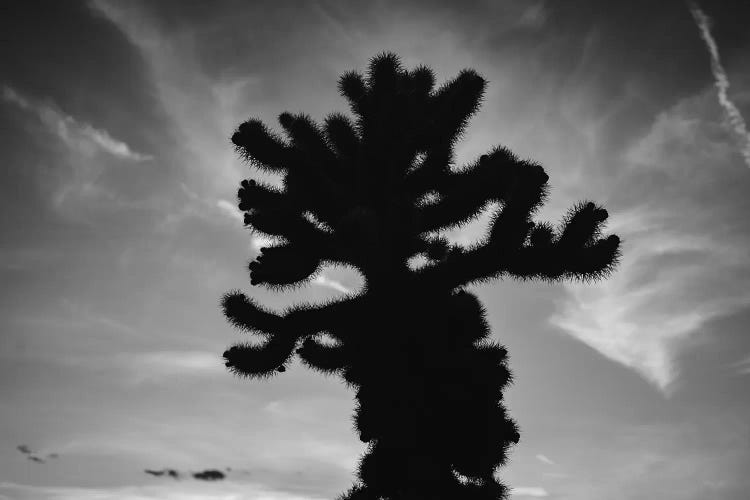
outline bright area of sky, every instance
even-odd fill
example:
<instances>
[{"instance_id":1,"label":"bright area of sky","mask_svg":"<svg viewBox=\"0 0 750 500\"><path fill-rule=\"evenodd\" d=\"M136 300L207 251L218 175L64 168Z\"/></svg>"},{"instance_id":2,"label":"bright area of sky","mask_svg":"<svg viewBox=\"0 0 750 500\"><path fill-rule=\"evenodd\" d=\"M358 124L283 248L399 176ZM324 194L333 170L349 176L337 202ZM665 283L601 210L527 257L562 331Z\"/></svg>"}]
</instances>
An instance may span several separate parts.
<instances>
[{"instance_id":1,"label":"bright area of sky","mask_svg":"<svg viewBox=\"0 0 750 500\"><path fill-rule=\"evenodd\" d=\"M272 126L281 111L307 112L320 121L330 111L348 111L336 88L337 77L348 69L365 69L368 59L384 49L399 53L407 67L427 63L442 82L470 66L490 80L486 100L457 151L463 163L500 144L543 164L550 176L551 198L539 218L558 221L573 202L591 198L610 209L610 230L624 237L624 257L617 273L603 283L550 285L501 281L478 288L497 338L508 346L516 382L507 395L509 409L522 428L522 438L501 474L517 498L577 499L745 499L750 485L750 399L746 389L750 372L750 269L747 265L750 245L750 141L743 117L750 115L750 13L743 2L553 1L421 2L95 2L20 2L3 6L0 90L0 277L0 499L330 499L350 485L357 457L364 449L351 429L352 395L338 379L322 377L297 365L266 384L236 379L223 369L221 351L240 337L222 318L217 302L224 291L240 287L272 308L300 300L320 301L359 286L358 278L346 270L328 269L311 285L284 297L250 286L244 267L260 245L242 226L234 197L240 180L250 175L229 144L230 133L244 118L259 117ZM450 235L461 242L478 239L483 221ZM220 469L226 477L213 483L192 478L191 472ZM143 471L177 470L179 479Z\"/></svg>"}]
</instances>

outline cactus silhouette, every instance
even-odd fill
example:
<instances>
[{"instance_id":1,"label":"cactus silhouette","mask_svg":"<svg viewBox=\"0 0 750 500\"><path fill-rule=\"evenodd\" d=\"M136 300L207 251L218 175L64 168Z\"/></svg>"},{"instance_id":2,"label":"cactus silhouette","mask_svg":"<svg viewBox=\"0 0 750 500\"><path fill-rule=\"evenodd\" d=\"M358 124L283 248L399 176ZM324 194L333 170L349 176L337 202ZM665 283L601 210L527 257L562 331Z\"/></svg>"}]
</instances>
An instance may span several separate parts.
<instances>
[{"instance_id":1,"label":"cactus silhouette","mask_svg":"<svg viewBox=\"0 0 750 500\"><path fill-rule=\"evenodd\" d=\"M504 408L502 391L511 379L504 347L491 340L483 306L465 286L497 278L556 280L595 280L613 271L619 256L620 238L600 235L608 212L592 202L579 203L570 210L560 227L530 220L546 197L548 176L539 164L519 159L507 149L498 146L461 169L454 166L454 147L482 100L487 82L473 70L462 70L457 77L436 89L433 71L425 65L406 71L395 54L385 52L371 59L366 76L346 72L337 83L355 118L331 113L320 127L308 115L283 113L278 118L286 137L280 137L255 118L241 124L231 139L240 155L260 170L282 175L283 189L244 179L238 194L246 225L261 233L278 237L279 244L263 249L249 266L251 283L280 291L311 279L323 264L348 265L358 270L364 278L363 290L323 304L300 304L279 313L266 309L238 290L222 297L223 312L235 327L261 336L262 343L238 343L224 353L225 364L235 374L262 379L283 372L296 353L304 365L327 374L338 374L356 393L355 429L368 448L358 464L357 481L339 500L388 499L501 499L508 490L494 475L505 462L508 448L519 440L519 430ZM498 203L484 240L468 248L452 244L440 235L477 217L492 202ZM410 259L421 254L425 265L417 266ZM335 342L324 342L324 333Z\"/></svg>"}]
</instances>

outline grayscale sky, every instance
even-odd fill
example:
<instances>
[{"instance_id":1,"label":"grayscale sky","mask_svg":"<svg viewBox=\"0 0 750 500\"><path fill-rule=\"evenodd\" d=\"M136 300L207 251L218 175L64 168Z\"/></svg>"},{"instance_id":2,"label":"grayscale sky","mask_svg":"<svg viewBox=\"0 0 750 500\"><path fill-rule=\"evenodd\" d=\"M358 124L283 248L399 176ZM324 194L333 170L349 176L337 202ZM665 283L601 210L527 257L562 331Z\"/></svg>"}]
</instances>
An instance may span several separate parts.
<instances>
[{"instance_id":1,"label":"grayscale sky","mask_svg":"<svg viewBox=\"0 0 750 500\"><path fill-rule=\"evenodd\" d=\"M750 3L739 1L558 1L408 2L401 1L215 2L93 0L89 2L3 2L0 15L0 499L82 500L213 499L331 499L350 486L356 461L364 449L352 430L353 395L341 382L295 366L267 383L239 380L224 370L220 353L241 337L223 319L218 304L223 292L239 287L272 308L301 300L320 301L359 287L358 277L342 269L328 269L311 285L283 296L251 287L244 267L263 242L251 237L234 206L238 182L251 174L234 153L228 138L240 121L257 116L272 125L281 111L307 112L320 121L330 111L348 111L336 88L337 77L349 69L365 70L369 58L386 49L398 53L407 67L427 63L443 82L470 66L490 80L485 100L457 152L462 163L499 144L545 165L553 191L540 217L557 222L574 202L591 198L610 209L609 230L624 237L622 264L612 278L597 284L539 284L502 281L476 288L488 309L495 337L508 346L516 380L506 398L523 435L501 477L513 487L513 499L637 500L746 500L750 486L750 265L750 134L743 118L750 115ZM455 241L476 241L484 230L482 221L450 235ZM213 483L191 478L190 472L220 468L227 478ZM179 471L180 479L145 474L144 469Z\"/></svg>"}]
</instances>

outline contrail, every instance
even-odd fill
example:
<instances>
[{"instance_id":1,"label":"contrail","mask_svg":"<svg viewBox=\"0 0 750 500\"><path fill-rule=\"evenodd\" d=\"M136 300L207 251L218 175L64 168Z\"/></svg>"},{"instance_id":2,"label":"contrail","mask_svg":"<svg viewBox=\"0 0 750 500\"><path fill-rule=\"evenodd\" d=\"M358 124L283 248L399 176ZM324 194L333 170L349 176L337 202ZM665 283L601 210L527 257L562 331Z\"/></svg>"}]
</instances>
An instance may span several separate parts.
<instances>
[{"instance_id":1,"label":"contrail","mask_svg":"<svg viewBox=\"0 0 750 500\"><path fill-rule=\"evenodd\" d=\"M721 64L717 45L710 31L710 18L693 2L689 2L689 8L699 29L701 37L705 42L711 57L711 70L714 77L719 103L725 110L732 128L742 142L741 151L746 163L750 168L750 134L747 129L746 123L739 110L728 96L728 89L730 85L726 72Z\"/></svg>"}]
</instances>

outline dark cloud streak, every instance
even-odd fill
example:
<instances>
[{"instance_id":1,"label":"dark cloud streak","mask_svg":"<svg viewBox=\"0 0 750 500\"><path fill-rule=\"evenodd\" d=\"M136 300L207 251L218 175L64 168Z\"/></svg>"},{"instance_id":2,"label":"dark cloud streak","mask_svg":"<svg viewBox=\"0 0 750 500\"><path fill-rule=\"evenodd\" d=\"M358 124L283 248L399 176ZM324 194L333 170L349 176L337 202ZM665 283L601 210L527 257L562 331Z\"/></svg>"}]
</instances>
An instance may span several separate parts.
<instances>
[{"instance_id":1,"label":"dark cloud streak","mask_svg":"<svg viewBox=\"0 0 750 500\"><path fill-rule=\"evenodd\" d=\"M185 474L197 480L204 481L218 481L226 478L226 474L220 470L216 469L207 469L197 472L192 472ZM175 469L167 468L162 469L144 469L144 472L155 477L169 477L176 480L181 478L183 474ZM227 472L231 471L231 468L226 468Z\"/></svg>"},{"instance_id":2,"label":"dark cloud streak","mask_svg":"<svg viewBox=\"0 0 750 500\"><path fill-rule=\"evenodd\" d=\"M165 468L160 470L145 469L144 472L153 476L158 477L170 477L174 479L180 479L180 474L177 470Z\"/></svg>"},{"instance_id":3,"label":"dark cloud streak","mask_svg":"<svg viewBox=\"0 0 750 500\"><path fill-rule=\"evenodd\" d=\"M192 473L193 478L200 480L207 481L214 481L221 480L225 479L225 475L222 471L215 469L209 469L199 472Z\"/></svg>"}]
</instances>

